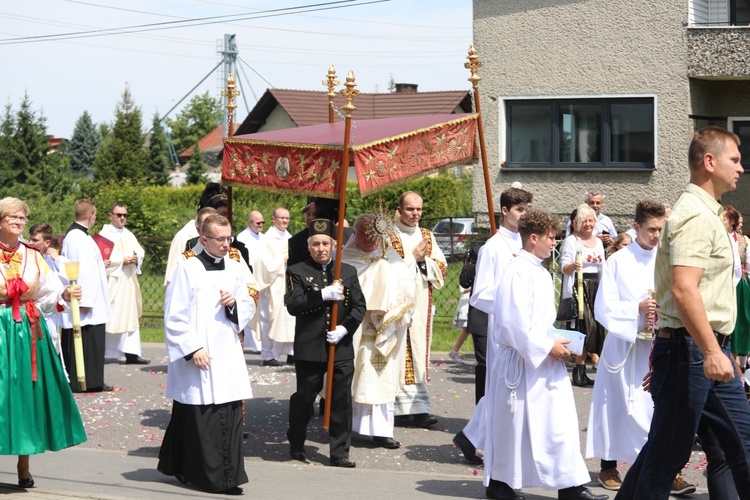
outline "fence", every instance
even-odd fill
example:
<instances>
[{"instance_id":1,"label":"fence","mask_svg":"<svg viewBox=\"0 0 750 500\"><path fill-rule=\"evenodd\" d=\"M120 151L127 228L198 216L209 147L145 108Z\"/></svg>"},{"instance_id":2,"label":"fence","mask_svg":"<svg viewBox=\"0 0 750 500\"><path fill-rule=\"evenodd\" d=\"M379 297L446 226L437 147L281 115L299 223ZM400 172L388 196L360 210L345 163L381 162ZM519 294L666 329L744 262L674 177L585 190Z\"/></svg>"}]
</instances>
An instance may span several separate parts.
<instances>
[{"instance_id":1,"label":"fence","mask_svg":"<svg viewBox=\"0 0 750 500\"><path fill-rule=\"evenodd\" d=\"M463 263L463 255L469 246L484 244L489 235L485 233L475 232L470 233L449 231L436 234L436 238L448 261L444 286L433 293L433 303L435 307L435 328L452 328L451 323L456 310L460 293L459 276ZM163 308L165 292L163 285L165 268L171 240L166 238L144 238L139 241L147 253L140 281L143 298L143 322L149 324L160 324L163 318ZM545 260L543 264L551 272L555 282L555 286L558 291L561 285L561 274L557 271L559 262L559 243L550 258ZM445 220L449 228L457 228L456 224L471 218L448 218L423 221L423 226L432 229Z\"/></svg>"}]
</instances>

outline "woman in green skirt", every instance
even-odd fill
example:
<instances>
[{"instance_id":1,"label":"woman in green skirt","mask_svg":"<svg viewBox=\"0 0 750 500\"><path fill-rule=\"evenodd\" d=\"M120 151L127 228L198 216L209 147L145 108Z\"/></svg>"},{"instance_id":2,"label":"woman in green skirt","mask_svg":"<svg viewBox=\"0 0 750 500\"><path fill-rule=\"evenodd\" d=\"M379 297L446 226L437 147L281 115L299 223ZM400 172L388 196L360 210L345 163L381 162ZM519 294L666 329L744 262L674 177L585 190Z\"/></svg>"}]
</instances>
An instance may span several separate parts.
<instances>
[{"instance_id":1,"label":"woman in green skirt","mask_svg":"<svg viewBox=\"0 0 750 500\"><path fill-rule=\"evenodd\" d=\"M78 286L66 289L54 272L50 271L42 255L32 246L20 240L29 216L29 206L17 198L3 198L0 202L0 427L0 455L19 455L17 469L19 486L26 488L33 487L34 482L29 469L29 455L58 450L84 442L86 437L81 418L62 365L51 340L41 311L52 311L69 300L71 292L80 299L81 290Z\"/></svg>"}]
</instances>

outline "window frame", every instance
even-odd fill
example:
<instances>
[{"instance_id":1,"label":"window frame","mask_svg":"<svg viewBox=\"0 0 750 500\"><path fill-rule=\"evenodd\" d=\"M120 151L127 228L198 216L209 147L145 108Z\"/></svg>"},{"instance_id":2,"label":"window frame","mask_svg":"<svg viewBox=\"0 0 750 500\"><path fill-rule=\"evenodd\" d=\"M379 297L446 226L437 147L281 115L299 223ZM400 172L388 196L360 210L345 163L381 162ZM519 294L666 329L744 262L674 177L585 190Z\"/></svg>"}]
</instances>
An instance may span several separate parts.
<instances>
[{"instance_id":1,"label":"window frame","mask_svg":"<svg viewBox=\"0 0 750 500\"><path fill-rule=\"evenodd\" d=\"M497 96L499 114L498 141L499 163L504 170L571 172L580 171L608 171L651 172L658 169L658 96L654 94L602 94L596 95ZM610 138L611 128L610 105L626 103L650 103L653 107L653 131L654 155L653 162L610 162L611 145ZM534 163L510 162L509 125L509 105L518 103L539 104L552 104L551 120L552 158L550 163ZM601 156L606 161L593 163L571 163L559 161L560 136L559 127L559 114L560 104L589 104L595 103L602 105Z\"/></svg>"}]
</instances>

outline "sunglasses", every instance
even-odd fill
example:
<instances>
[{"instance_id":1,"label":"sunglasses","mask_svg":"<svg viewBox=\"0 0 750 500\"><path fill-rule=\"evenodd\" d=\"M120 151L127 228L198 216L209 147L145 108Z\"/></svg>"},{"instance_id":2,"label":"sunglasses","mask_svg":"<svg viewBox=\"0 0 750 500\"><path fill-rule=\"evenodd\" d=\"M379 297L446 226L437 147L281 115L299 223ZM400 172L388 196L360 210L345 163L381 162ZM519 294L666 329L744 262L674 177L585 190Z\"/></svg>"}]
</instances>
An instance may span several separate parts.
<instances>
[{"instance_id":1,"label":"sunglasses","mask_svg":"<svg viewBox=\"0 0 750 500\"><path fill-rule=\"evenodd\" d=\"M127 218L128 216L128 214L127 213L121 214L123 213L111 213L111 215L113 215L117 217L123 218Z\"/></svg>"}]
</instances>

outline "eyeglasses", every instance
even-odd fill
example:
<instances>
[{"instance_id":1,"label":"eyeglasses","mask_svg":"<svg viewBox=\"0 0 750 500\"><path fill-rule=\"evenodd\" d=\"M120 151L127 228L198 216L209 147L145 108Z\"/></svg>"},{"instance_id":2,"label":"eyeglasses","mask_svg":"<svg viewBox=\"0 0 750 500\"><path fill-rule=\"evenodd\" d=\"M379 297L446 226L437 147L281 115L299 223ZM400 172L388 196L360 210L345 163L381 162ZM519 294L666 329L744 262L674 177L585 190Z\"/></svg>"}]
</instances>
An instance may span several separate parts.
<instances>
[{"instance_id":1,"label":"eyeglasses","mask_svg":"<svg viewBox=\"0 0 750 500\"><path fill-rule=\"evenodd\" d=\"M29 221L28 217L23 216L9 215L5 217L9 222L13 223L17 222L24 223L24 224Z\"/></svg>"},{"instance_id":2,"label":"eyeglasses","mask_svg":"<svg viewBox=\"0 0 750 500\"><path fill-rule=\"evenodd\" d=\"M226 242L231 242L233 238L231 237L214 237L205 235L206 237L207 238L215 241L220 244L222 244Z\"/></svg>"},{"instance_id":3,"label":"eyeglasses","mask_svg":"<svg viewBox=\"0 0 750 500\"><path fill-rule=\"evenodd\" d=\"M111 215L121 218L127 218L129 214L125 213L111 213Z\"/></svg>"}]
</instances>

